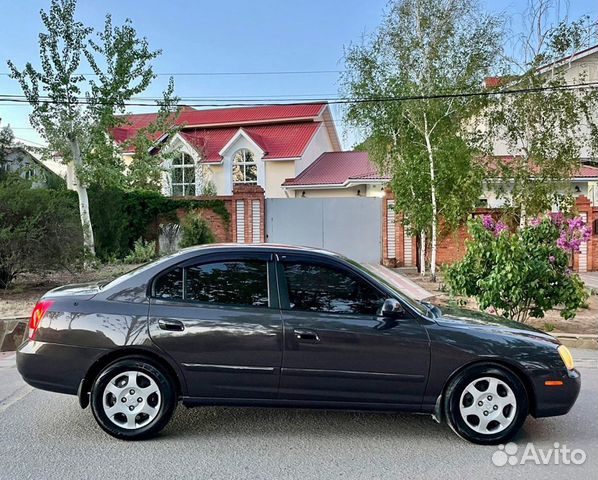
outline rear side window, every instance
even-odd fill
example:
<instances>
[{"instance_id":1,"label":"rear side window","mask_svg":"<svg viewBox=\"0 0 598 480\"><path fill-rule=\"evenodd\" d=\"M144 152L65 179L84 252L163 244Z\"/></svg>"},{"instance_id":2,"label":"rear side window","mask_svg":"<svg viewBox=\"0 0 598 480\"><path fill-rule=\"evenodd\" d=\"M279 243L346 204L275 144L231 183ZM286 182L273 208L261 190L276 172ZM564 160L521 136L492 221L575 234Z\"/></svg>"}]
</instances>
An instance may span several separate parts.
<instances>
[{"instance_id":1,"label":"rear side window","mask_svg":"<svg viewBox=\"0 0 598 480\"><path fill-rule=\"evenodd\" d=\"M331 313L349 313L369 315L374 315L384 302L384 296L364 281L341 270L309 263L300 262L295 263L283 263L289 293L290 309L297 310Z\"/></svg>"},{"instance_id":2,"label":"rear side window","mask_svg":"<svg viewBox=\"0 0 598 480\"><path fill-rule=\"evenodd\" d=\"M210 263L189 267L186 272L185 293L186 300L219 304L264 307L268 307L268 289L267 264L263 261L228 261L224 262Z\"/></svg>"},{"instance_id":3,"label":"rear side window","mask_svg":"<svg viewBox=\"0 0 598 480\"><path fill-rule=\"evenodd\" d=\"M154 296L161 299L172 300L186 300L192 302L200 302L227 305L269 307L267 263L263 261L230 261L207 263L188 267L184 269L179 267L165 273L156 279L154 286Z\"/></svg>"},{"instance_id":4,"label":"rear side window","mask_svg":"<svg viewBox=\"0 0 598 480\"><path fill-rule=\"evenodd\" d=\"M169 271L157 278L154 284L154 296L163 299L183 299L183 277L182 268L179 267Z\"/></svg>"}]
</instances>

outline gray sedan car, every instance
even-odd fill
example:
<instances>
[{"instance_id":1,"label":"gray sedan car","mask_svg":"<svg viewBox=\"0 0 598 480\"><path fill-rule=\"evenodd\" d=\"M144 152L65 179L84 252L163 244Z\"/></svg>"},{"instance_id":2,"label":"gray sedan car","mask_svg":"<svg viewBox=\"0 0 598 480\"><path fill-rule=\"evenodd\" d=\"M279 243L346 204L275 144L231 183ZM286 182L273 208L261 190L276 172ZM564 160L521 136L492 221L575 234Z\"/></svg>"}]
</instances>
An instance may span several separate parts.
<instances>
[{"instance_id":1,"label":"gray sedan car","mask_svg":"<svg viewBox=\"0 0 598 480\"><path fill-rule=\"evenodd\" d=\"M97 423L109 434L122 439L140 439L155 435L168 423L178 402L188 406L219 405L376 410L432 414L437 421L446 420L458 436L483 445L505 442L519 430L528 414L538 417L561 415L570 411L580 390L580 376L567 349L547 333L501 318L467 310L445 309L413 300L360 265L330 252L290 246L222 244L191 248L143 266L107 284L73 285L54 289L45 294L32 313L28 336L17 352L17 366L25 381L37 388L78 396L80 406L90 406Z\"/></svg>"}]
</instances>

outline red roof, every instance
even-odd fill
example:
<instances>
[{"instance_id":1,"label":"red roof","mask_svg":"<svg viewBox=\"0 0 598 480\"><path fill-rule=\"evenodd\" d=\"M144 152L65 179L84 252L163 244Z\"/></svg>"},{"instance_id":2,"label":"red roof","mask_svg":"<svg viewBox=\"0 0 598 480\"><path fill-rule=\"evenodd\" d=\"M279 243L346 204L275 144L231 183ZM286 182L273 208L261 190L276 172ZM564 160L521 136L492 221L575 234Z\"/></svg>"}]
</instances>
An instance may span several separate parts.
<instances>
[{"instance_id":1,"label":"red roof","mask_svg":"<svg viewBox=\"0 0 598 480\"><path fill-rule=\"evenodd\" d=\"M498 168L500 163L507 166L517 158L522 159L520 157L509 155L502 155L500 156L485 157L484 160L486 165L489 170L494 170ZM598 178L598 167L582 164L581 164L577 171L573 173L572 178ZM535 175L541 171L537 164L533 164L530 168Z\"/></svg>"},{"instance_id":2,"label":"red roof","mask_svg":"<svg viewBox=\"0 0 598 480\"><path fill-rule=\"evenodd\" d=\"M304 122L300 123L293 123L266 125L242 127L243 131L265 152L263 160L271 159L294 158L300 157L315 133L320 126L321 122ZM239 132L240 127L229 127L227 128L220 128L200 129L181 132L181 136L200 152L206 163L221 162L220 150Z\"/></svg>"},{"instance_id":3,"label":"red roof","mask_svg":"<svg viewBox=\"0 0 598 480\"><path fill-rule=\"evenodd\" d=\"M598 178L598 167L595 167L587 165L582 165L579 170L578 170L574 176L574 177L581 178Z\"/></svg>"},{"instance_id":4,"label":"red roof","mask_svg":"<svg viewBox=\"0 0 598 480\"><path fill-rule=\"evenodd\" d=\"M184 106L175 124L181 125L184 131L194 128L201 128L231 126L236 126L235 131L241 126L247 126L301 122L316 122L327 104L324 103L309 103L305 104L283 105L211 109L207 110L197 110ZM156 112L146 114L133 114L126 117L126 124L114 129L111 134L119 144L134 136L139 129L146 127L155 121L157 117ZM217 137L223 133L215 133L213 136ZM156 134L154 139L160 138L160 134ZM288 130L288 134L293 134L293 130ZM281 142L286 142L286 139L281 139Z\"/></svg>"},{"instance_id":5,"label":"red roof","mask_svg":"<svg viewBox=\"0 0 598 480\"><path fill-rule=\"evenodd\" d=\"M356 184L360 181L375 180L388 181L390 177L379 174L376 168L370 161L367 152L360 152L330 152L324 153L295 178L286 180L282 186L345 185L354 180Z\"/></svg>"}]
</instances>

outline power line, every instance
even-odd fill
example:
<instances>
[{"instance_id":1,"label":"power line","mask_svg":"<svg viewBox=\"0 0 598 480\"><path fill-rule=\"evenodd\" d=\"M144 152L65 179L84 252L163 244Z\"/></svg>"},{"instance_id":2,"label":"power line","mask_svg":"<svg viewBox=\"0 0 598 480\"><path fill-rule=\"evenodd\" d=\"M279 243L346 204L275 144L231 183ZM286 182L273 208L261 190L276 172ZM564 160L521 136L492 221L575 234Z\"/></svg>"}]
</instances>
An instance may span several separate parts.
<instances>
[{"instance_id":1,"label":"power line","mask_svg":"<svg viewBox=\"0 0 598 480\"><path fill-rule=\"evenodd\" d=\"M237 71L203 72L165 72L155 73L156 76L207 76L205 77L214 76L263 76L286 75L308 75L331 74L336 74L344 72L343 70L290 70L288 71L249 71L245 72L241 71ZM98 75L94 73L78 73L75 75L80 75L86 77L97 77ZM10 72L0 72L0 76L10 76Z\"/></svg>"},{"instance_id":2,"label":"power line","mask_svg":"<svg viewBox=\"0 0 598 480\"><path fill-rule=\"evenodd\" d=\"M265 99L258 101L248 98L226 98L221 101L230 103L204 103L212 100L207 97L183 97L179 100L184 105L194 107L228 107L251 106L290 106L308 103L349 104L394 102L444 99L526 94L550 91L592 89L598 87L598 82L588 82L576 84L502 90L487 90L471 92L457 92L422 95L358 98L337 97L333 98L303 98L299 103L296 98ZM138 102L125 102L123 106L138 107L157 107L161 105L161 98L141 97ZM0 103L19 103L28 104L29 102L24 95L0 94ZM93 102L84 97L78 97L77 100L79 105L105 105L110 106L111 104ZM52 100L47 97L41 97L38 103L55 104L66 104L69 102ZM145 101L151 101L155 103L142 103L141 98Z\"/></svg>"}]
</instances>

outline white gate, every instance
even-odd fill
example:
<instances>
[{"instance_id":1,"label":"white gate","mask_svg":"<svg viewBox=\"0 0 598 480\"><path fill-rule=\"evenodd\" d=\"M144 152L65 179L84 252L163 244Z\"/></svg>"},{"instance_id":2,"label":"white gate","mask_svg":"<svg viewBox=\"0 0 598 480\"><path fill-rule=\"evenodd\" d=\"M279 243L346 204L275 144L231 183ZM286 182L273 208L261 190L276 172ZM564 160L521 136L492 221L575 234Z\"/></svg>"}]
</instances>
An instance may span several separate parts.
<instances>
[{"instance_id":1,"label":"white gate","mask_svg":"<svg viewBox=\"0 0 598 480\"><path fill-rule=\"evenodd\" d=\"M370 197L352 197L350 198L304 198L282 199L266 199L266 241L270 243L278 243L322 248L336 252L361 262L379 263L381 259L382 241L382 199Z\"/></svg>"}]
</instances>

